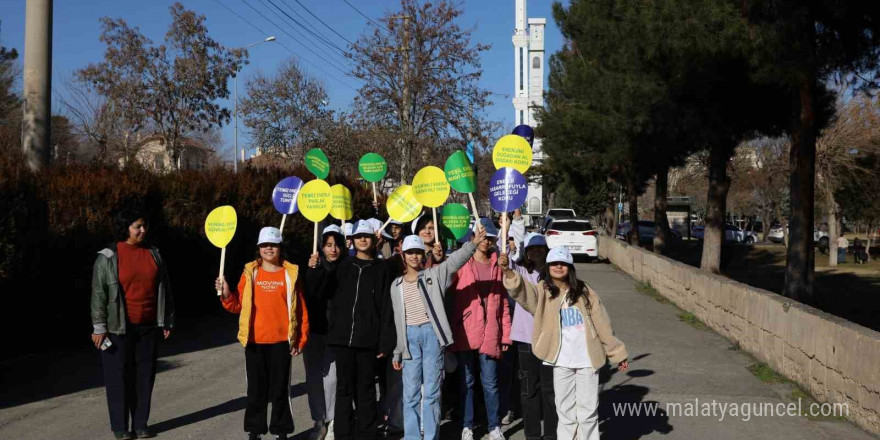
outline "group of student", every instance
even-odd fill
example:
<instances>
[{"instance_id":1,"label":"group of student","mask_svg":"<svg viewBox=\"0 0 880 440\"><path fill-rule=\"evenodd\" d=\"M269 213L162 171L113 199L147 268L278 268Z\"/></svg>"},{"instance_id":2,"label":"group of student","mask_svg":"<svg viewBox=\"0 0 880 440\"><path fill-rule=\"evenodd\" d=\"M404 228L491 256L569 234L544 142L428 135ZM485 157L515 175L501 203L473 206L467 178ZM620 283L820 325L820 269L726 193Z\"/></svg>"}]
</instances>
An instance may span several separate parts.
<instances>
[{"instance_id":1,"label":"group of student","mask_svg":"<svg viewBox=\"0 0 880 440\"><path fill-rule=\"evenodd\" d=\"M305 269L283 259L281 230L265 226L257 239L258 257L246 265L236 286L232 286L221 276L214 282L224 309L240 315L238 337L245 351L247 390L244 429L252 440L268 433L285 440L294 429L289 396L292 357L303 353L309 407L314 424L311 440L375 439L380 423L392 423L394 413L401 414L404 440L439 438L445 375L451 364L457 364L461 440L474 440L476 379L480 379L490 440L501 440L502 377L507 351L516 350L526 440L598 440L598 371L609 360L622 372L628 368L625 345L614 336L606 311L596 293L576 276L572 256L566 247L548 248L542 235L525 233L518 214L510 226L509 252L498 252L498 230L492 221L483 217L456 251L445 249L435 237L433 221L426 215L407 225L391 221L387 230L378 231L376 221L359 220L342 228L333 224L322 229L320 251L311 255ZM120 438L120 422L114 422L111 407L111 427ZM146 418L139 422L146 437ZM381 396L377 402L377 377Z\"/></svg>"}]
</instances>

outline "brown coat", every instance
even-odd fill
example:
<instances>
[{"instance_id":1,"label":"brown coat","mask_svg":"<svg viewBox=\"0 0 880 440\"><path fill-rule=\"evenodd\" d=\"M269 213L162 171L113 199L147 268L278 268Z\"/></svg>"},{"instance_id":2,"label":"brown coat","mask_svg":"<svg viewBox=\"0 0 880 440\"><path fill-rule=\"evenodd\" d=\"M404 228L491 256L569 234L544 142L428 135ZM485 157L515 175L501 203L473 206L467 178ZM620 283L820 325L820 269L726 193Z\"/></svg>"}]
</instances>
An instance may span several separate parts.
<instances>
[{"instance_id":1,"label":"brown coat","mask_svg":"<svg viewBox=\"0 0 880 440\"><path fill-rule=\"evenodd\" d=\"M512 298L535 317L532 341L532 350L535 356L544 361L553 364L557 359L559 353L561 336L560 311L564 294L553 298L542 280L536 285L525 279L515 272L509 272L503 276L503 284ZM587 348L593 369L597 370L605 364L607 357L614 365L627 359L628 355L624 344L614 335L608 315L597 294L587 285L590 309L587 311L587 305L583 298L579 298L576 306L589 323L586 329Z\"/></svg>"}]
</instances>

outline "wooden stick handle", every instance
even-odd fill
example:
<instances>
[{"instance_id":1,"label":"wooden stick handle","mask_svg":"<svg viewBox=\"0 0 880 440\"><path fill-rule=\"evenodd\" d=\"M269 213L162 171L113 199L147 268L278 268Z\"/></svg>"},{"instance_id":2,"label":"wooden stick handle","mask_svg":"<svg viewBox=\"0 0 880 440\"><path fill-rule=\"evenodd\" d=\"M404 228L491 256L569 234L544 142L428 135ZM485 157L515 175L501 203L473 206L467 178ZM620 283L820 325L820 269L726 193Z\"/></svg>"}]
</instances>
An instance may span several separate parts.
<instances>
[{"instance_id":1,"label":"wooden stick handle","mask_svg":"<svg viewBox=\"0 0 880 440\"><path fill-rule=\"evenodd\" d=\"M435 238L435 243L440 243L439 226L437 219L437 215L436 208L432 208L433 222L434 226Z\"/></svg>"},{"instance_id":2,"label":"wooden stick handle","mask_svg":"<svg viewBox=\"0 0 880 440\"><path fill-rule=\"evenodd\" d=\"M318 222L314 222L314 235L313 246L313 250L312 254L317 253L318 247Z\"/></svg>"},{"instance_id":3,"label":"wooden stick handle","mask_svg":"<svg viewBox=\"0 0 880 440\"><path fill-rule=\"evenodd\" d=\"M382 226L380 229L380 231L385 229L388 226L392 220L392 218L389 218Z\"/></svg>"},{"instance_id":4,"label":"wooden stick handle","mask_svg":"<svg viewBox=\"0 0 880 440\"><path fill-rule=\"evenodd\" d=\"M285 227L286 217L287 216L285 213L282 218L281 224L279 229L283 234L284 225Z\"/></svg>"},{"instance_id":5,"label":"wooden stick handle","mask_svg":"<svg viewBox=\"0 0 880 440\"><path fill-rule=\"evenodd\" d=\"M219 273L218 277L222 278L224 273L225 260L226 256L226 247L223 247L221 251L221 256ZM220 296L222 295L222 289L218 290L217 291L217 295Z\"/></svg>"},{"instance_id":6,"label":"wooden stick handle","mask_svg":"<svg viewBox=\"0 0 880 440\"><path fill-rule=\"evenodd\" d=\"M475 222L479 222L479 215L477 207L472 193L468 193L468 195L471 205L475 219Z\"/></svg>"},{"instance_id":7,"label":"wooden stick handle","mask_svg":"<svg viewBox=\"0 0 880 440\"><path fill-rule=\"evenodd\" d=\"M374 199L374 203L377 203L377 194L376 183L374 182L372 182L372 187Z\"/></svg>"},{"instance_id":8,"label":"wooden stick handle","mask_svg":"<svg viewBox=\"0 0 880 440\"><path fill-rule=\"evenodd\" d=\"M501 244L501 252L506 254L507 250L507 234L509 225L508 224L508 213L503 211L502 216L502 222L501 227L502 225L501 238L502 243Z\"/></svg>"}]
</instances>

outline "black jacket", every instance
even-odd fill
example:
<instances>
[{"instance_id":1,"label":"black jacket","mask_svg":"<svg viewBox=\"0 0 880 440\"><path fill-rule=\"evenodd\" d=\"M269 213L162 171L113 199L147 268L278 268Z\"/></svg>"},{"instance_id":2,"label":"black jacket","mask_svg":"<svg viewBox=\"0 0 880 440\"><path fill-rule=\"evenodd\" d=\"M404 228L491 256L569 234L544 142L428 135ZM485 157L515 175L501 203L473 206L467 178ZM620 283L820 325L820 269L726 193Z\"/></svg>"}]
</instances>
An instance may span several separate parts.
<instances>
[{"instance_id":1,"label":"black jacket","mask_svg":"<svg viewBox=\"0 0 880 440\"><path fill-rule=\"evenodd\" d=\"M305 275L304 291L308 311L310 333L327 336L329 331L329 317L327 304L330 293L335 292L337 286L335 277L331 276L324 276L315 269L307 268ZM339 259L333 262L328 261L322 256L320 260L319 266L329 273L334 272L337 266L346 259L346 255L341 255Z\"/></svg>"},{"instance_id":2,"label":"black jacket","mask_svg":"<svg viewBox=\"0 0 880 440\"><path fill-rule=\"evenodd\" d=\"M362 260L352 256L332 268L322 264L308 271L308 282L325 287L318 292L327 300L328 334L328 344L349 347L374 349L381 353L391 354L396 344L396 336L393 319L393 310L390 298L390 289L391 279L385 262L381 260Z\"/></svg>"}]
</instances>

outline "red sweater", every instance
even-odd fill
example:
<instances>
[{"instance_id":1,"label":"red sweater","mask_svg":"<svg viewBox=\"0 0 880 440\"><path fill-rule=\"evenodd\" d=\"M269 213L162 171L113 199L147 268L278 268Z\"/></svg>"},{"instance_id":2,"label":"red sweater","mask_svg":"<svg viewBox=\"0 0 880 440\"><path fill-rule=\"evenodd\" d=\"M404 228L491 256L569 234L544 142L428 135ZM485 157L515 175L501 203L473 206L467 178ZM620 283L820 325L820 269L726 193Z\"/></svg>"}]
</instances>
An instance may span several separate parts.
<instances>
[{"instance_id":1,"label":"red sweater","mask_svg":"<svg viewBox=\"0 0 880 440\"><path fill-rule=\"evenodd\" d=\"M128 318L133 324L155 324L157 319L158 267L152 254L148 248L128 244L124 242L119 242L117 247L118 255L118 263L119 281L125 296L125 305Z\"/></svg>"}]
</instances>

